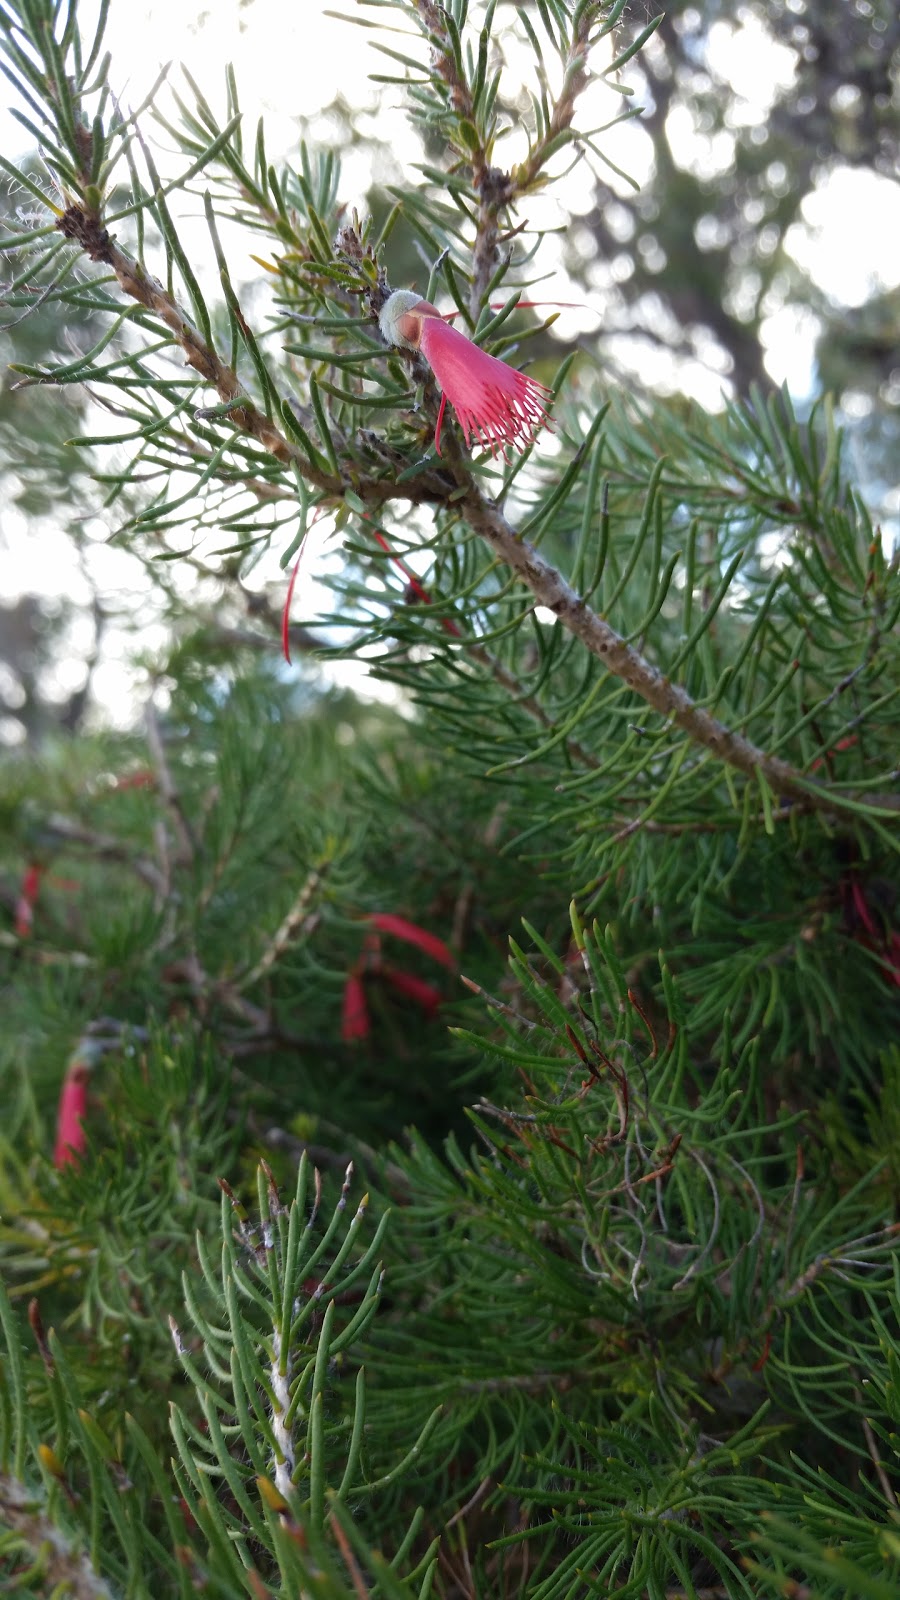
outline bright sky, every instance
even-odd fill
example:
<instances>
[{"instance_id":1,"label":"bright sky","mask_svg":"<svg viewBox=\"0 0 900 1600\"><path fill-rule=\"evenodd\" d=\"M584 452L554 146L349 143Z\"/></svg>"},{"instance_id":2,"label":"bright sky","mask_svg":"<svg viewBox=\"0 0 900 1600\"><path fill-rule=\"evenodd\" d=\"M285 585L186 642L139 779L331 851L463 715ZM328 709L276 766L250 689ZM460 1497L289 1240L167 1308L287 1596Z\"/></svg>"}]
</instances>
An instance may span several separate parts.
<instances>
[{"instance_id":1,"label":"bright sky","mask_svg":"<svg viewBox=\"0 0 900 1600\"><path fill-rule=\"evenodd\" d=\"M368 83L366 74L391 67L370 49L365 28L342 22L306 0L255 0L245 7L240 0L151 0L144 5L112 0L106 43L114 58L110 76L123 107L138 105L164 62L184 63L218 111L224 111L224 67L234 63L247 130L265 117L269 154L276 158L295 147L302 124L341 94L357 109L371 109L397 163L398 174L419 156L398 89ZM795 259L829 295L850 305L860 304L873 290L900 284L900 185L840 168L809 197L788 242ZM791 83L794 59L751 21L735 28L722 20L711 29L707 64L713 75L738 91L735 119L748 125L764 120L777 87ZM3 531L6 597L27 592L87 595L66 531L45 529L29 543L22 520L6 515ZM789 306L774 306L765 332L770 372L802 398L812 388L816 318ZM677 162L711 174L730 165L730 136L714 141L694 127L687 111L678 110L667 128ZM652 157L648 138L636 123L627 123L602 138L608 155L639 181L648 174ZM101 698L123 718L134 694L134 676L123 659L128 644L122 636L118 660L115 638L97 688ZM127 555L104 544L108 531L99 523L92 567L99 582L120 588L128 586ZM556 220L588 211L593 202L592 187L577 170L560 184L549 214ZM679 374L674 386L715 408L721 401L721 381L715 369L698 363ZM634 366L643 382L666 382L665 352L624 340L616 356ZM350 151L345 164L343 194L349 205L361 201L371 173L365 154ZM620 97L598 83L589 88L582 110L586 125L597 125L620 108ZM68 693L80 681L83 641L73 636L71 661L59 663L59 693ZM577 298L561 274L560 249L551 240L542 264L552 272L553 292L563 299ZM5 152L25 152L26 136L6 112L0 111L0 141ZM559 331L589 336L598 323L587 309L570 313ZM259 586L278 575L276 551L255 574ZM308 617L315 612L316 587L311 572L302 608ZM395 21L392 12L359 8L360 20ZM527 69L531 56L524 48L518 62L514 46L508 53L510 70ZM147 649L163 642L157 626L148 618ZM96 12L96 0L85 0L80 9L85 20ZM501 152L505 162L516 158L512 140ZM384 33L376 36L403 49L402 42ZM343 0L348 16L357 12L352 0ZM232 270L239 280L245 268L234 260ZM605 174L623 194L627 188L609 173ZM540 221L536 202L529 207L532 221ZM171 82L183 87L177 69Z\"/></svg>"}]
</instances>

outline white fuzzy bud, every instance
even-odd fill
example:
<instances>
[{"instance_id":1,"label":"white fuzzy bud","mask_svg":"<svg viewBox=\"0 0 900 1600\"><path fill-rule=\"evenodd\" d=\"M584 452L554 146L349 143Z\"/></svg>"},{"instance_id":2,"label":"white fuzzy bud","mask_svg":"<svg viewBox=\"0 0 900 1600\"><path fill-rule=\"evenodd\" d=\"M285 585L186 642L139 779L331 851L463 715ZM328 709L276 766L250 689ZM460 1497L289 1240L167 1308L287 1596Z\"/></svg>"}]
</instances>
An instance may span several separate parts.
<instances>
[{"instance_id":1,"label":"white fuzzy bud","mask_svg":"<svg viewBox=\"0 0 900 1600\"><path fill-rule=\"evenodd\" d=\"M410 338L407 333L401 332L401 325L413 307L422 304L422 297L413 290L397 290L391 294L381 309L379 316L379 326L386 343L408 349L418 349L418 337ZM406 329L410 330L410 323L406 322Z\"/></svg>"}]
</instances>

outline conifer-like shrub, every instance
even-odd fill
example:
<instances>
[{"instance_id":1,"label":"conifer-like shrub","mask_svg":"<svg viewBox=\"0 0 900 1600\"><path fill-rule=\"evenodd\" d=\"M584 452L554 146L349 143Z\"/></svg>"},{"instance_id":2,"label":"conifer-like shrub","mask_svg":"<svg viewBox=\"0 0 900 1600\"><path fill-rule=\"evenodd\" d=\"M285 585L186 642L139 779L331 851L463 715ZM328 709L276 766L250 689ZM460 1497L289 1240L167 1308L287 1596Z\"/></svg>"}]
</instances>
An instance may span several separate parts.
<instances>
[{"instance_id":1,"label":"conifer-like shrub","mask_svg":"<svg viewBox=\"0 0 900 1600\"><path fill-rule=\"evenodd\" d=\"M129 733L99 726L4 759L0 1200L0 1590L35 1599L581 1600L593 1595L888 1600L900 1591L899 934L896 930L898 569L853 482L828 401L798 417L787 394L760 390L717 411L625 392L583 342L560 355L545 278L553 225L541 202L570 166L608 160L594 109L618 97L606 125L633 116L627 67L657 26L621 1L359 0L346 20L369 31L381 83L407 103L416 132L402 185L352 209L335 149L304 146L279 165L240 113L240 72L128 106L103 44L107 4L0 0L3 66L37 153L27 170L7 159L6 314L44 318L44 350L17 362L2 433L24 493L74 480L70 537L85 542L87 511L132 558L170 643L145 653L146 702ZM395 693L375 705L323 681L320 665L353 658ZM310 532L332 536L311 606ZM268 551L281 559L281 585L257 581ZM522 93L506 59L530 60Z\"/></svg>"}]
</instances>

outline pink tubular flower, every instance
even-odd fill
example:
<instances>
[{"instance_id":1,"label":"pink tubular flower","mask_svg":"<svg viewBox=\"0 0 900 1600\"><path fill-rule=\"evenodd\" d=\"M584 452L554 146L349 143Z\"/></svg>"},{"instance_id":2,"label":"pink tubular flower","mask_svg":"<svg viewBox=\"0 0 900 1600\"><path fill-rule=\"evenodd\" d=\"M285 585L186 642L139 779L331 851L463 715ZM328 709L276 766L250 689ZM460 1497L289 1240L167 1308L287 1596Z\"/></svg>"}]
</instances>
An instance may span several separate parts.
<instances>
[{"instance_id":1,"label":"pink tubular flower","mask_svg":"<svg viewBox=\"0 0 900 1600\"><path fill-rule=\"evenodd\" d=\"M392 913L370 913L369 919L372 925L380 932L393 935L412 944L451 970L455 969L455 960L447 945L439 937L406 918Z\"/></svg>"},{"instance_id":2,"label":"pink tubular flower","mask_svg":"<svg viewBox=\"0 0 900 1600\"><path fill-rule=\"evenodd\" d=\"M446 402L452 403L468 446L474 438L495 456L500 452L507 460L509 445L521 452L532 443L538 430L549 423L547 404L550 393L546 386L482 350L441 316L435 307L409 290L394 291L380 311L379 326L387 342L423 353L443 390L434 443L440 455L440 433Z\"/></svg>"},{"instance_id":3,"label":"pink tubular flower","mask_svg":"<svg viewBox=\"0 0 900 1600\"><path fill-rule=\"evenodd\" d=\"M402 969L384 966L381 974L396 992L418 1005L428 1019L433 1020L444 999L442 993L433 985Z\"/></svg>"},{"instance_id":4,"label":"pink tubular flower","mask_svg":"<svg viewBox=\"0 0 900 1600\"><path fill-rule=\"evenodd\" d=\"M41 876L43 869L39 864L31 863L26 868L22 878L15 908L15 930L18 937L22 939L29 938L33 930L34 909L39 893Z\"/></svg>"},{"instance_id":5,"label":"pink tubular flower","mask_svg":"<svg viewBox=\"0 0 900 1600\"><path fill-rule=\"evenodd\" d=\"M78 1163L86 1147L86 1138L83 1124L87 1110L87 1089L90 1072L90 1065L76 1055L69 1064L62 1084L58 1103L56 1137L54 1151L54 1164L57 1170L71 1164Z\"/></svg>"}]
</instances>

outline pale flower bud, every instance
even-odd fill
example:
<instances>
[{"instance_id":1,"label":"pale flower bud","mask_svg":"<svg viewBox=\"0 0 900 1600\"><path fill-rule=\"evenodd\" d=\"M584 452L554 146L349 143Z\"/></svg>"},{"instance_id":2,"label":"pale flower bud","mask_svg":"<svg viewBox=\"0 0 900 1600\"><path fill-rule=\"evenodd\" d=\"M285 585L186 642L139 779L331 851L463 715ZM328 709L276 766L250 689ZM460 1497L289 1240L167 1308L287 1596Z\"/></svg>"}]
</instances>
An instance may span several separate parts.
<instances>
[{"instance_id":1,"label":"pale flower bud","mask_svg":"<svg viewBox=\"0 0 900 1600\"><path fill-rule=\"evenodd\" d=\"M379 325L382 336L389 344L408 349L417 349L422 319L408 316L412 308L427 304L415 291L401 289L392 293L381 309L379 316Z\"/></svg>"}]
</instances>

